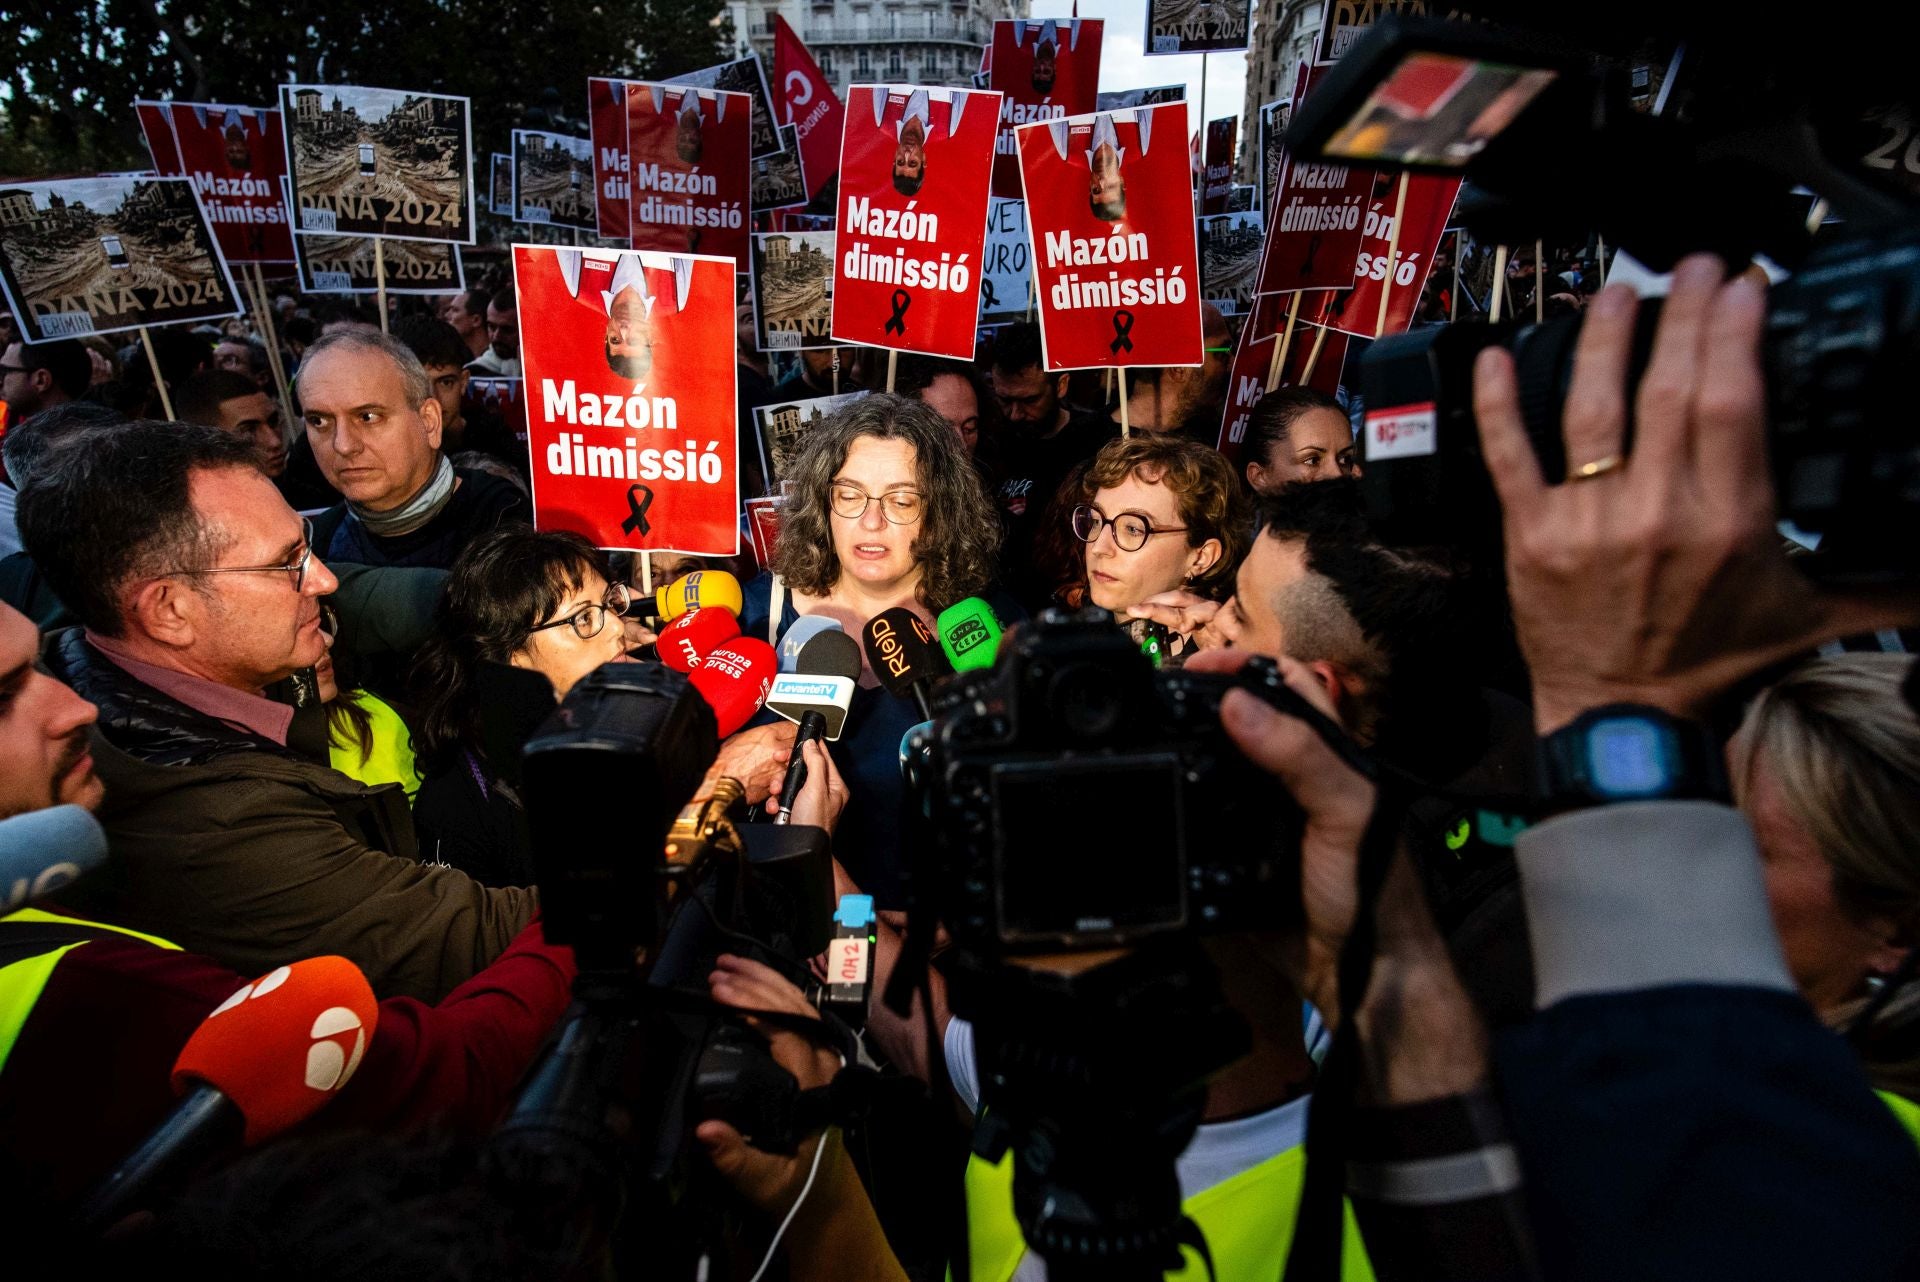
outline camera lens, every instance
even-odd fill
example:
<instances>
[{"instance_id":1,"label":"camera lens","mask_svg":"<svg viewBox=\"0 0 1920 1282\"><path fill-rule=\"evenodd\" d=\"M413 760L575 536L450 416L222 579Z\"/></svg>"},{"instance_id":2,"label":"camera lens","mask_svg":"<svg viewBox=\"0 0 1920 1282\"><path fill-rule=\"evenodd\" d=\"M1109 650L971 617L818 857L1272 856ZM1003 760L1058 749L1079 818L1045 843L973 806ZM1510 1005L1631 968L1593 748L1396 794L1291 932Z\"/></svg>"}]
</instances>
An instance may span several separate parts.
<instances>
[{"instance_id":1,"label":"camera lens","mask_svg":"<svg viewBox=\"0 0 1920 1282\"><path fill-rule=\"evenodd\" d=\"M1098 740L1113 734L1119 726L1123 711L1111 672L1088 663L1069 663L1052 677L1047 686L1047 704L1056 723L1067 736L1080 740Z\"/></svg>"}]
</instances>

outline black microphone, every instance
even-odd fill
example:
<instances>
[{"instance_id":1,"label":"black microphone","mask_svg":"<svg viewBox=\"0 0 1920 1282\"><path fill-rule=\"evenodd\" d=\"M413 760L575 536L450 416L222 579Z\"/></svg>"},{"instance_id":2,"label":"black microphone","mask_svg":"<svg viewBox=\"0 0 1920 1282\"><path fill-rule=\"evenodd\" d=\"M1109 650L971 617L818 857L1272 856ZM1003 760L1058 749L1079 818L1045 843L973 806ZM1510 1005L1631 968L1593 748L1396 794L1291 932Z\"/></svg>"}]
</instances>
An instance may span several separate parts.
<instances>
[{"instance_id":1,"label":"black microphone","mask_svg":"<svg viewBox=\"0 0 1920 1282\"><path fill-rule=\"evenodd\" d=\"M844 725L861 669L860 647L842 631L819 631L800 648L794 671L779 673L770 689L764 706L799 725L787 768L777 823L789 823L791 806L806 777L803 749L807 742L820 739L837 740Z\"/></svg>"},{"instance_id":2,"label":"black microphone","mask_svg":"<svg viewBox=\"0 0 1920 1282\"><path fill-rule=\"evenodd\" d=\"M863 629L863 639L869 664L890 693L897 697L914 697L923 720L932 720L932 713L928 688L933 679L948 670L932 629L908 607L896 606L872 617Z\"/></svg>"},{"instance_id":3,"label":"black microphone","mask_svg":"<svg viewBox=\"0 0 1920 1282\"><path fill-rule=\"evenodd\" d=\"M9 913L47 895L105 864L108 852L105 834L94 816L80 805L65 804L28 812L0 821L0 914Z\"/></svg>"}]
</instances>

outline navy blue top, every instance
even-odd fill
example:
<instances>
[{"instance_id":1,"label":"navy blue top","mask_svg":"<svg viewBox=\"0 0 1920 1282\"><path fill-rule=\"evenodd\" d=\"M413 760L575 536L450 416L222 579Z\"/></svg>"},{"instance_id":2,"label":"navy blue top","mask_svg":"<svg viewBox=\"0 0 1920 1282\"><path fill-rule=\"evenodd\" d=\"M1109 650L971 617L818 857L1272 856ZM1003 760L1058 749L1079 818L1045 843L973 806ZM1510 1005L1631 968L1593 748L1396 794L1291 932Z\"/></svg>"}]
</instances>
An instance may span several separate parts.
<instances>
[{"instance_id":1,"label":"navy blue top","mask_svg":"<svg viewBox=\"0 0 1920 1282\"><path fill-rule=\"evenodd\" d=\"M874 896L878 908L899 909L906 907L906 853L902 851L902 807L907 799L900 758L901 739L922 720L913 698L892 695L883 687L857 687L839 741L826 745L849 790L849 799L834 837L834 854L863 892ZM764 641L768 636L772 574L762 574L745 587L740 622L743 634ZM1024 620L1025 612L1006 595L992 590L983 596L1005 627ZM799 618L789 590L777 631L782 636ZM777 721L777 714L763 710L750 725Z\"/></svg>"}]
</instances>

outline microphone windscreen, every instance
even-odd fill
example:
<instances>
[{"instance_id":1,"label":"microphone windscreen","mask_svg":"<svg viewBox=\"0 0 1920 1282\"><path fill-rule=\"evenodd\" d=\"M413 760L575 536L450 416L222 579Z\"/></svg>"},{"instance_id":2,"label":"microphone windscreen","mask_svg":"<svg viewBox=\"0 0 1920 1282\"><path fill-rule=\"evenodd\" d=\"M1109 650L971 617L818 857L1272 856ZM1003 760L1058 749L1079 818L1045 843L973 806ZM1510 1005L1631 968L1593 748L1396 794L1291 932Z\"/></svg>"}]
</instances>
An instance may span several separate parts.
<instances>
[{"instance_id":1,"label":"microphone windscreen","mask_svg":"<svg viewBox=\"0 0 1920 1282\"><path fill-rule=\"evenodd\" d=\"M697 569L656 590L656 601L661 619L671 620L713 606L724 607L737 616L743 607L743 590L736 576L724 571Z\"/></svg>"},{"instance_id":2,"label":"microphone windscreen","mask_svg":"<svg viewBox=\"0 0 1920 1282\"><path fill-rule=\"evenodd\" d=\"M897 696L910 696L916 682L933 680L945 665L943 659L937 660L939 653L934 633L924 621L909 608L897 605L867 621L862 636L869 664L888 691Z\"/></svg>"},{"instance_id":3,"label":"microphone windscreen","mask_svg":"<svg viewBox=\"0 0 1920 1282\"><path fill-rule=\"evenodd\" d=\"M857 681L862 671L861 651L856 642L840 630L819 632L801 647L796 663L796 672L804 675L841 677Z\"/></svg>"},{"instance_id":4,"label":"microphone windscreen","mask_svg":"<svg viewBox=\"0 0 1920 1282\"><path fill-rule=\"evenodd\" d=\"M989 605L978 597L969 597L951 606L937 617L936 626L942 648L954 670L960 672L991 667L995 660L1003 628Z\"/></svg>"},{"instance_id":5,"label":"microphone windscreen","mask_svg":"<svg viewBox=\"0 0 1920 1282\"><path fill-rule=\"evenodd\" d=\"M350 1080L378 1026L378 1003L360 968L343 957L325 956L292 963L242 987L206 1017L180 1052L170 1077L175 1094L183 1094L197 1081L218 1089L236 1105L245 1120L245 1142L254 1144L278 1134L309 1118Z\"/></svg>"},{"instance_id":6,"label":"microphone windscreen","mask_svg":"<svg viewBox=\"0 0 1920 1282\"><path fill-rule=\"evenodd\" d=\"M105 833L90 811L78 805L66 804L23 813L0 821L0 913L11 912L54 891L104 864L108 856Z\"/></svg>"},{"instance_id":7,"label":"microphone windscreen","mask_svg":"<svg viewBox=\"0 0 1920 1282\"><path fill-rule=\"evenodd\" d=\"M712 650L689 675L689 680L712 708L721 738L737 732L757 713L765 701L778 666L773 647L756 638L740 636Z\"/></svg>"},{"instance_id":8,"label":"microphone windscreen","mask_svg":"<svg viewBox=\"0 0 1920 1282\"><path fill-rule=\"evenodd\" d=\"M780 639L778 650L779 671L790 673L795 671L801 648L815 636L827 631L840 632L845 630L838 620L822 616L805 616L798 619Z\"/></svg>"},{"instance_id":9,"label":"microphone windscreen","mask_svg":"<svg viewBox=\"0 0 1920 1282\"><path fill-rule=\"evenodd\" d=\"M675 619L659 631L656 648L661 663L684 674L692 672L711 651L740 635L737 617L732 610L714 605Z\"/></svg>"}]
</instances>

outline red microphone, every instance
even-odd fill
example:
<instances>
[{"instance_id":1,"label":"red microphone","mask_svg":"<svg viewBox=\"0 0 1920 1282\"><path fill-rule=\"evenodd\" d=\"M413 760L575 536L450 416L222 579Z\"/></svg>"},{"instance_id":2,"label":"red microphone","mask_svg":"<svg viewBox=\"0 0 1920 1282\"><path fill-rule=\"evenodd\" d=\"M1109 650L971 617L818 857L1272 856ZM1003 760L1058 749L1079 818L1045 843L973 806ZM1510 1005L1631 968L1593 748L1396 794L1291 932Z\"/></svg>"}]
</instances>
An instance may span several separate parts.
<instances>
[{"instance_id":1,"label":"red microphone","mask_svg":"<svg viewBox=\"0 0 1920 1282\"><path fill-rule=\"evenodd\" d=\"M112 1226L157 1187L231 1141L237 1131L245 1145L259 1144L310 1117L350 1081L377 1027L378 1003L360 968L345 958L327 955L284 966L242 987L211 1013L183 1046L170 1078L181 1102L138 1148L89 1195L78 1214L80 1227L96 1234Z\"/></svg>"},{"instance_id":2,"label":"red microphone","mask_svg":"<svg viewBox=\"0 0 1920 1282\"><path fill-rule=\"evenodd\" d=\"M732 735L757 713L764 702L778 666L777 656L769 644L756 638L737 637L707 654L701 665L691 672L690 680L714 711L721 739ZM703 615L715 612L716 607L708 607L698 612Z\"/></svg>"},{"instance_id":3,"label":"red microphone","mask_svg":"<svg viewBox=\"0 0 1920 1282\"><path fill-rule=\"evenodd\" d=\"M709 606L676 618L658 633L656 649L661 662L674 670L687 673L694 671L711 651L741 635L737 616L725 606Z\"/></svg>"}]
</instances>

